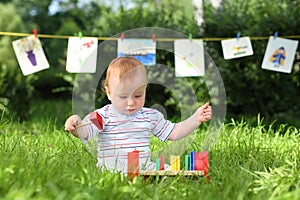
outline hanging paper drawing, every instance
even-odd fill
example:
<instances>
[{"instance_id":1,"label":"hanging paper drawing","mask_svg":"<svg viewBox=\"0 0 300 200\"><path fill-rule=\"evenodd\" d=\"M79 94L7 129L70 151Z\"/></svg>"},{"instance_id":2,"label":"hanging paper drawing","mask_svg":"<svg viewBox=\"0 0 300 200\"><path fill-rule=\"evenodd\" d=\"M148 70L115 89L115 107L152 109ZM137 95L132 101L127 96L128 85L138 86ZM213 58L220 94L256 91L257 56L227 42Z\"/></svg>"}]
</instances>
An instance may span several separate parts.
<instances>
[{"instance_id":1,"label":"hanging paper drawing","mask_svg":"<svg viewBox=\"0 0 300 200\"><path fill-rule=\"evenodd\" d=\"M129 39L125 38L123 39L119 39L118 42L118 57L126 56L130 56L134 57L144 64L145 65L155 65L156 63L156 41L151 39Z\"/></svg>"},{"instance_id":2,"label":"hanging paper drawing","mask_svg":"<svg viewBox=\"0 0 300 200\"><path fill-rule=\"evenodd\" d=\"M293 63L295 56L296 50L298 45L298 41L276 37L276 39L272 35L269 39L264 57L262 65L263 70L264 69L287 73L291 73Z\"/></svg>"},{"instance_id":3,"label":"hanging paper drawing","mask_svg":"<svg viewBox=\"0 0 300 200\"><path fill-rule=\"evenodd\" d=\"M182 39L178 40L175 40L174 44L175 60L175 75L178 77L186 77L199 76L203 76L205 73L204 51L203 46L203 40L199 40Z\"/></svg>"},{"instance_id":4,"label":"hanging paper drawing","mask_svg":"<svg viewBox=\"0 0 300 200\"><path fill-rule=\"evenodd\" d=\"M253 51L251 43L250 37L240 37L242 38L237 38L222 40L221 42L223 53L224 59L232 59L247 56L253 55Z\"/></svg>"},{"instance_id":5,"label":"hanging paper drawing","mask_svg":"<svg viewBox=\"0 0 300 200\"><path fill-rule=\"evenodd\" d=\"M66 70L71 73L96 73L97 55L98 39L95 37L70 37L68 41L67 57L66 66Z\"/></svg>"},{"instance_id":6,"label":"hanging paper drawing","mask_svg":"<svg viewBox=\"0 0 300 200\"><path fill-rule=\"evenodd\" d=\"M49 68L49 64L42 48L39 38L33 35L32 36L28 36L28 37L13 41L12 44L19 64L22 72L25 76L45 69Z\"/></svg>"}]
</instances>

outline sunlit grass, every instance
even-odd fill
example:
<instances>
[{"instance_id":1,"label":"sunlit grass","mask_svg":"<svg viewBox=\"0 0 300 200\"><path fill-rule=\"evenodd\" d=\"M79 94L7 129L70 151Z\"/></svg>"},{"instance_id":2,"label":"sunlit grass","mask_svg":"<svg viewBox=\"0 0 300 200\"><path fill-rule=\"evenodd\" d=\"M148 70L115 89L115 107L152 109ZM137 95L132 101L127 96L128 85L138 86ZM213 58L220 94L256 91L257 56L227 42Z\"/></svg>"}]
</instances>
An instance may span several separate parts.
<instances>
[{"instance_id":1,"label":"sunlit grass","mask_svg":"<svg viewBox=\"0 0 300 200\"><path fill-rule=\"evenodd\" d=\"M262 120L258 117L256 126L251 126L244 121L233 121L224 125L220 138L210 152L210 180L209 184L203 177L190 179L182 177L167 177L160 179L155 178L148 180L139 177L132 182L121 174L115 174L96 168L96 159L79 140L64 131L61 125L57 126L56 119L30 121L23 123L17 123L2 118L0 122L0 199L7 199L141 199L245 199L299 199L300 189L300 166L299 161L300 153L300 135L298 129L284 125L275 130L270 126L264 126ZM204 140L201 136L205 130L198 129L198 138L191 145L191 149L195 148ZM161 143L156 142L152 148L160 148Z\"/></svg>"}]
</instances>

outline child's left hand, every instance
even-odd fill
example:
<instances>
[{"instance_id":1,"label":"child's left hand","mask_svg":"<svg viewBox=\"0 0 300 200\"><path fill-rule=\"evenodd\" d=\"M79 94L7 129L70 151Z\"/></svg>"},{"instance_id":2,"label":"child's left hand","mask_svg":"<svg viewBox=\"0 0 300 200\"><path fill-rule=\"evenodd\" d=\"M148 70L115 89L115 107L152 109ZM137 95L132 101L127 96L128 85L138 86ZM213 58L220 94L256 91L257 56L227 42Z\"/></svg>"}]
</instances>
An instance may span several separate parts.
<instances>
[{"instance_id":1,"label":"child's left hand","mask_svg":"<svg viewBox=\"0 0 300 200\"><path fill-rule=\"evenodd\" d=\"M172 134L169 139L170 140L178 140L185 137L194 131L201 123L206 122L210 120L212 115L212 109L208 102L196 110L196 112L187 119L176 124L174 130L173 128Z\"/></svg>"},{"instance_id":2,"label":"child's left hand","mask_svg":"<svg viewBox=\"0 0 300 200\"><path fill-rule=\"evenodd\" d=\"M212 113L212 109L210 105L209 106L209 102L206 102L205 104L198 109L198 119L200 123L209 121L211 118Z\"/></svg>"}]
</instances>

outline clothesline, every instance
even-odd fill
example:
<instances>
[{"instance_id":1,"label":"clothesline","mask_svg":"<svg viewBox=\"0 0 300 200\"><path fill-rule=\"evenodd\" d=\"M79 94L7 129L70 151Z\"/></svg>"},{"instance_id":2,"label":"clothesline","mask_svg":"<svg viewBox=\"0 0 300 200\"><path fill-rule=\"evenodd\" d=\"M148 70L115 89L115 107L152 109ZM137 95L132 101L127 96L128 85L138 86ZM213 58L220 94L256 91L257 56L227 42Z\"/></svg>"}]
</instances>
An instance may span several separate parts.
<instances>
[{"instance_id":1,"label":"clothesline","mask_svg":"<svg viewBox=\"0 0 300 200\"><path fill-rule=\"evenodd\" d=\"M73 36L61 35L40 34L38 34L38 37L41 38L61 39L67 39L70 37L74 37L74 34ZM0 35L9 36L13 36L24 37L29 36L34 34L30 33L32 34L27 33L9 32L0 32ZM192 38L195 39L201 39L204 41L221 41L230 38ZM156 41L167 42L171 42L182 38L156 38ZM258 36L254 37L250 37L251 40L268 40L269 38L269 36ZM100 40L117 40L120 38L112 37L97 37L99 41ZM292 35L288 36L280 36L278 37L293 39L300 39L300 35ZM83 36L86 37L90 37L88 36Z\"/></svg>"}]
</instances>

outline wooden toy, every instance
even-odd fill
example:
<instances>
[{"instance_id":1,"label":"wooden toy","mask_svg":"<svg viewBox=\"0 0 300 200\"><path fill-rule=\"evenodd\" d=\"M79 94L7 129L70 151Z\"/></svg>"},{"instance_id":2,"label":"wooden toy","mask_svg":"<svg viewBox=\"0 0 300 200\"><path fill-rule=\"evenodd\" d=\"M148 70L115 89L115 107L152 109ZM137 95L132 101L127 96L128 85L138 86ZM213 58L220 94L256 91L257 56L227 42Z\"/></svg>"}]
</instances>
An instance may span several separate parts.
<instances>
[{"instance_id":1,"label":"wooden toy","mask_svg":"<svg viewBox=\"0 0 300 200\"><path fill-rule=\"evenodd\" d=\"M172 170L176 170L176 160L175 156L171 155L170 158L171 171Z\"/></svg>"},{"instance_id":2,"label":"wooden toy","mask_svg":"<svg viewBox=\"0 0 300 200\"><path fill-rule=\"evenodd\" d=\"M160 170L160 158L157 158L156 161L156 170Z\"/></svg>"},{"instance_id":3,"label":"wooden toy","mask_svg":"<svg viewBox=\"0 0 300 200\"><path fill-rule=\"evenodd\" d=\"M190 156L189 155L185 155L185 170L189 170Z\"/></svg>"},{"instance_id":4,"label":"wooden toy","mask_svg":"<svg viewBox=\"0 0 300 200\"><path fill-rule=\"evenodd\" d=\"M192 150L190 153L190 170L194 170L194 153Z\"/></svg>"},{"instance_id":5,"label":"wooden toy","mask_svg":"<svg viewBox=\"0 0 300 200\"><path fill-rule=\"evenodd\" d=\"M82 122L75 127L76 129L77 134L79 138L87 138L89 133L89 129L88 129L87 125L89 125L92 123L90 122Z\"/></svg>"},{"instance_id":6,"label":"wooden toy","mask_svg":"<svg viewBox=\"0 0 300 200\"><path fill-rule=\"evenodd\" d=\"M176 171L170 170L172 171L164 170L141 170L140 172L139 170L139 175L144 176L176 176L180 175L183 176L203 176L205 172L201 171L183 170L174 170Z\"/></svg>"},{"instance_id":7,"label":"wooden toy","mask_svg":"<svg viewBox=\"0 0 300 200\"><path fill-rule=\"evenodd\" d=\"M97 113L99 112L91 112L90 115L90 119L93 124L100 130L104 129L103 128L103 121L102 117Z\"/></svg>"},{"instance_id":8,"label":"wooden toy","mask_svg":"<svg viewBox=\"0 0 300 200\"><path fill-rule=\"evenodd\" d=\"M128 167L127 171L128 171L127 175L132 178L138 176L139 172L139 151L135 150L132 152L128 152Z\"/></svg>"},{"instance_id":9,"label":"wooden toy","mask_svg":"<svg viewBox=\"0 0 300 200\"><path fill-rule=\"evenodd\" d=\"M208 152L206 151L202 151L204 152L196 153L195 156L195 170L200 170L204 172L204 175L208 181L209 179L208 175L209 167L208 156Z\"/></svg>"},{"instance_id":10,"label":"wooden toy","mask_svg":"<svg viewBox=\"0 0 300 200\"><path fill-rule=\"evenodd\" d=\"M180 156L176 156L172 155L170 157L171 170L177 171L180 170Z\"/></svg>"},{"instance_id":11,"label":"wooden toy","mask_svg":"<svg viewBox=\"0 0 300 200\"><path fill-rule=\"evenodd\" d=\"M90 112L90 121L83 121L79 124L76 126L76 130L77 134L80 138L87 138L89 133L88 125L92 124L92 123L100 130L104 129L103 128L103 121L101 116L96 112L92 112L91 114Z\"/></svg>"},{"instance_id":12,"label":"wooden toy","mask_svg":"<svg viewBox=\"0 0 300 200\"><path fill-rule=\"evenodd\" d=\"M165 157L164 156L160 156L160 170L164 170L165 168L164 167Z\"/></svg>"},{"instance_id":13,"label":"wooden toy","mask_svg":"<svg viewBox=\"0 0 300 200\"><path fill-rule=\"evenodd\" d=\"M191 151L189 155L185 155L185 169L181 170L180 167L180 156L171 155L170 160L171 170L164 170L164 156L159 156L161 157L156 159L156 170L139 170L139 151L128 152L128 176L132 178L138 176L138 175L143 176L146 178L150 176L205 176L208 182L209 179L208 174L209 167L208 158L208 151L199 152L199 153Z\"/></svg>"},{"instance_id":14,"label":"wooden toy","mask_svg":"<svg viewBox=\"0 0 300 200\"><path fill-rule=\"evenodd\" d=\"M208 153L207 151L203 151L205 152L195 153L195 163L194 170L204 170L204 171L208 170L209 166L208 159Z\"/></svg>"}]
</instances>

